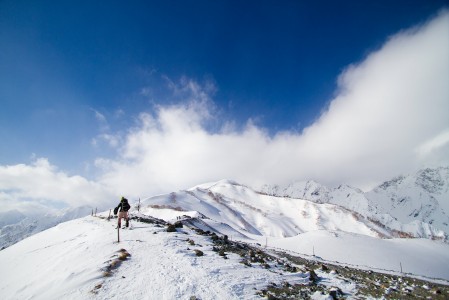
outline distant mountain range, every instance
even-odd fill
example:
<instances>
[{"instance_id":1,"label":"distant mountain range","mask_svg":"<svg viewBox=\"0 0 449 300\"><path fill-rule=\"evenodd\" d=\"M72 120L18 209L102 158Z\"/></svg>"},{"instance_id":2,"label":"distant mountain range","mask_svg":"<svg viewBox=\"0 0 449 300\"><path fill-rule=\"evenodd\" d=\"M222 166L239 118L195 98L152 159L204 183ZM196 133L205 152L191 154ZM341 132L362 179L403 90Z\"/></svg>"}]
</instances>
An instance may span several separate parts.
<instances>
[{"instance_id":1,"label":"distant mountain range","mask_svg":"<svg viewBox=\"0 0 449 300\"><path fill-rule=\"evenodd\" d=\"M92 211L92 207L82 206L84 207L73 208L69 208L43 215L37 215L27 216L17 210L0 213L0 249L3 249L24 239L25 238L67 221L90 215Z\"/></svg>"},{"instance_id":2,"label":"distant mountain range","mask_svg":"<svg viewBox=\"0 0 449 300\"><path fill-rule=\"evenodd\" d=\"M365 193L359 189L344 185L334 188L329 188L313 181L301 182L296 182L286 186L272 185L266 185L261 189L262 193L273 196L304 199L319 203L327 203L337 205L359 214L366 219L378 224L388 230L394 235L406 237L422 237L447 241L449 233L449 167L442 167L434 169L427 168L419 171L415 174L404 176L399 176L383 183L370 191Z\"/></svg>"},{"instance_id":3,"label":"distant mountain range","mask_svg":"<svg viewBox=\"0 0 449 300\"><path fill-rule=\"evenodd\" d=\"M446 207L448 199L449 168L444 167L436 169L428 169L422 170L413 175L398 177L386 182L366 193L359 189L344 185L334 188L329 188L313 181L296 182L286 186L265 185L259 191L229 180L207 184L203 184L187 190L145 199L142 204L148 208L170 208L185 211L195 211L218 223L229 225L234 231L225 230L228 234L251 235L258 235L274 237L289 237L315 230L342 231L383 238L399 237L404 238L425 238L437 240L448 241L449 227L449 219Z\"/></svg>"}]
</instances>

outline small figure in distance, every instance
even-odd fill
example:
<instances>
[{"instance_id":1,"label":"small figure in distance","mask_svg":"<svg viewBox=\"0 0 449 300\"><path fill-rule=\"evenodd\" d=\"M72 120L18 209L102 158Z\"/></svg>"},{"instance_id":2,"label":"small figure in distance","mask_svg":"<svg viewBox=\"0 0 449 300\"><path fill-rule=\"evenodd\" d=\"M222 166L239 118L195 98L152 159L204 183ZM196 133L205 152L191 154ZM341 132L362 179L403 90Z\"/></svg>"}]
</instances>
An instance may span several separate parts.
<instances>
[{"instance_id":1,"label":"small figure in distance","mask_svg":"<svg viewBox=\"0 0 449 300\"><path fill-rule=\"evenodd\" d=\"M114 210L114 215L117 215L117 211L118 213L118 224L117 228L120 228L121 226L121 220L123 217L126 221L126 227L129 227L129 219L128 212L130 208L130 206L127 199L126 198L122 196L119 204Z\"/></svg>"}]
</instances>

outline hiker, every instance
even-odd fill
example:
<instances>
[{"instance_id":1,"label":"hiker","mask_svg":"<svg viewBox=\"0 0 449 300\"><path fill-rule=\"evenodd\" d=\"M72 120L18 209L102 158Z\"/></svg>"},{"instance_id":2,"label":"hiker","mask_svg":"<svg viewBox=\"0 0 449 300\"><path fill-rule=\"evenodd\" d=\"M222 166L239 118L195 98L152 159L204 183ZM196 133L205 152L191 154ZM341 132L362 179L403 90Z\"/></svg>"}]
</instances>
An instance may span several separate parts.
<instances>
[{"instance_id":1,"label":"hiker","mask_svg":"<svg viewBox=\"0 0 449 300\"><path fill-rule=\"evenodd\" d=\"M130 206L127 199L126 198L122 196L119 204L114 210L114 215L117 215L117 211L118 213L118 224L117 228L120 228L121 226L121 220L123 217L126 221L126 227L129 227L129 220L128 211L130 208Z\"/></svg>"}]
</instances>

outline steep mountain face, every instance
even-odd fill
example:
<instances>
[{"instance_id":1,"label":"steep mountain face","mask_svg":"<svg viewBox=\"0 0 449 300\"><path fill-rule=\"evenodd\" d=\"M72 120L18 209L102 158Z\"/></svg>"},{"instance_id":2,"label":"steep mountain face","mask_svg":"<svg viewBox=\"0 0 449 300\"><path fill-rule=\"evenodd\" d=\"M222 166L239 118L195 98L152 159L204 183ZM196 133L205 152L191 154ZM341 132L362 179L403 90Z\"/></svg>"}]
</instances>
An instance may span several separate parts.
<instances>
[{"instance_id":1,"label":"steep mountain face","mask_svg":"<svg viewBox=\"0 0 449 300\"><path fill-rule=\"evenodd\" d=\"M449 167L443 168L421 170L414 175L402 176L393 179L382 184L366 194L366 197L373 203L377 204L379 211L389 214L398 220L404 223L412 222L416 221L426 223L449 234Z\"/></svg>"},{"instance_id":2,"label":"steep mountain face","mask_svg":"<svg viewBox=\"0 0 449 300\"><path fill-rule=\"evenodd\" d=\"M0 249L3 249L25 238L52 227L60 223L85 216L91 213L91 208L86 206L81 207L65 209L57 212L49 213L43 216L27 216L17 211L13 211L2 213L2 221L4 225L0 227Z\"/></svg>"},{"instance_id":3,"label":"steep mountain face","mask_svg":"<svg viewBox=\"0 0 449 300\"><path fill-rule=\"evenodd\" d=\"M301 182L294 182L284 187L277 185L265 185L261 188L261 192L272 196L287 197L299 199L306 199L318 203L329 203L332 198L330 189L312 180Z\"/></svg>"},{"instance_id":4,"label":"steep mountain face","mask_svg":"<svg viewBox=\"0 0 449 300\"><path fill-rule=\"evenodd\" d=\"M203 221L212 228L217 228L218 224L227 224L228 228L222 234L247 236L289 237L310 231L323 230L342 231L376 237L395 237L395 233L377 222L369 220L356 212L340 206L328 203L317 203L312 201L287 197L281 197L268 195L230 181L221 181L216 183L201 185L188 190L150 198L143 200L141 211L151 215L154 209L174 209L185 212L186 215L195 216L206 216Z\"/></svg>"},{"instance_id":5,"label":"steep mountain face","mask_svg":"<svg viewBox=\"0 0 449 300\"><path fill-rule=\"evenodd\" d=\"M13 210L9 211L0 213L0 228L4 227L5 226L17 223L26 218L26 215L25 215L17 210Z\"/></svg>"},{"instance_id":6,"label":"steep mountain face","mask_svg":"<svg viewBox=\"0 0 449 300\"><path fill-rule=\"evenodd\" d=\"M364 215L375 210L372 203L370 203L363 192L359 189L351 187L347 185L341 185L337 188L332 189L313 181L306 181L304 182L295 182L283 187L276 185L273 186L265 185L261 188L261 192L271 196L295 198L296 199L303 199L315 202L316 203L330 203L341 206L361 214Z\"/></svg>"},{"instance_id":7,"label":"steep mountain face","mask_svg":"<svg viewBox=\"0 0 449 300\"><path fill-rule=\"evenodd\" d=\"M275 186L263 186L261 192L275 196L308 199L317 203L331 203L346 208L359 214L401 236L422 237L434 239L447 240L449 233L449 167L441 167L436 169L428 169L420 170L416 174L407 176L400 176L385 182L367 193L355 188L344 185L331 189L312 181L293 183L285 187Z\"/></svg>"}]
</instances>

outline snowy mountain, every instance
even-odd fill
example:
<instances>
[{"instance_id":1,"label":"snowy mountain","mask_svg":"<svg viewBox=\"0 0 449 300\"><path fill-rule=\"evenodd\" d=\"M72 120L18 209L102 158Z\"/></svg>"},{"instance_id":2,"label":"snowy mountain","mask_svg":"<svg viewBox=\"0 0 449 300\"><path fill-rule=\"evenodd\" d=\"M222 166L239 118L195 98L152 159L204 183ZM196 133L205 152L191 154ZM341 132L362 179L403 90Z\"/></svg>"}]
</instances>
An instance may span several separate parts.
<instances>
[{"instance_id":1,"label":"snowy mountain","mask_svg":"<svg viewBox=\"0 0 449 300\"><path fill-rule=\"evenodd\" d=\"M82 207L65 209L48 213L42 216L38 215L31 215L27 216L17 211L10 211L0 214L0 249L3 249L18 242L23 239L37 233L57 225L57 224L82 217L91 214L92 208L90 207L84 206Z\"/></svg>"},{"instance_id":2,"label":"snowy mountain","mask_svg":"<svg viewBox=\"0 0 449 300\"><path fill-rule=\"evenodd\" d=\"M387 213L403 223L414 222L422 222L430 225L435 228L443 231L449 235L449 167L441 168L435 169L429 169L421 170L414 175L404 176L400 176L392 180L386 182L366 194L371 203L376 203L380 212Z\"/></svg>"},{"instance_id":3,"label":"snowy mountain","mask_svg":"<svg viewBox=\"0 0 449 300\"><path fill-rule=\"evenodd\" d=\"M367 193L355 188L345 185L341 185L336 188L329 188L313 181L301 182L296 182L283 187L276 185L265 185L260 189L262 193L273 196L306 199L318 203L331 203L355 212L375 223L389 231L394 235L406 237L421 237L448 241L449 229L449 167L439 167L441 168L420 170L415 175L401 176L385 182Z\"/></svg>"},{"instance_id":4,"label":"snowy mountain","mask_svg":"<svg viewBox=\"0 0 449 300\"><path fill-rule=\"evenodd\" d=\"M278 237L291 237L306 232L318 230L332 230L350 232L375 237L395 237L394 233L352 211L337 205L326 203L317 203L308 200L279 197L262 194L250 188L231 181L224 180L215 183L203 184L187 190L145 199L142 203L142 212L149 214L155 213L155 209L167 208L182 211L198 213L207 217L209 223L214 223L211 227L215 227L217 223L224 224L229 227L224 233L230 235L236 235L248 237L257 236Z\"/></svg>"},{"instance_id":5,"label":"snowy mountain","mask_svg":"<svg viewBox=\"0 0 449 300\"><path fill-rule=\"evenodd\" d=\"M367 193L345 185L334 188L328 188L312 181L295 183L285 187L267 185L259 191L230 180L202 184L189 189L148 198L131 205L131 230L120 230L120 242L117 242L116 220L108 218L109 211L66 222L64 221L91 214L91 208L85 207L65 211L36 220L15 211L2 216L1 243L15 243L14 237L31 236L0 251L0 294L6 299L109 299L121 297L127 299L258 299L263 297L283 299L388 298L398 299L413 296L424 298L445 299L449 296L449 246L446 233L438 228L445 223L448 188L448 168L423 170L411 176L402 176L386 182Z\"/></svg>"},{"instance_id":6,"label":"snowy mountain","mask_svg":"<svg viewBox=\"0 0 449 300\"><path fill-rule=\"evenodd\" d=\"M236 223L232 226L240 226L250 233L272 236L290 236L316 229L340 230L382 237L420 237L448 241L449 229L449 167L442 167L435 169L426 169L409 176L400 176L384 183L366 194L359 189L344 185L334 188L328 188L314 181L296 182L286 186L266 185L256 191L229 181L225 181L215 185L214 189L209 189L208 185L201 185L189 190L172 193L172 197L189 199L206 195L209 200L203 203L220 204L220 209L224 209L234 215L233 219L221 220L226 224ZM25 215L18 211L0 212L0 249L7 247L27 237L65 221L84 216L91 212L91 208L86 207L46 213L46 215ZM244 217L247 211L254 211L258 212L255 220ZM258 220L271 219L269 225L262 227L258 225ZM226 196L231 192L240 189L242 194ZM258 207L260 203L266 203L268 207ZM295 210L301 213L301 217L291 212ZM235 220L240 213L240 223ZM158 201L162 196L149 201ZM270 199L264 195L276 197Z\"/></svg>"},{"instance_id":7,"label":"snowy mountain","mask_svg":"<svg viewBox=\"0 0 449 300\"><path fill-rule=\"evenodd\" d=\"M118 239L115 219L107 220L108 212L63 223L32 236L0 252L0 293L3 299L248 299L332 299L344 297L350 299L369 299L386 297L396 299L408 297L443 299L449 296L449 271L445 262L449 261L449 245L426 239L381 239L360 234L337 231L317 230L286 238L269 238L268 247L258 245L265 237L246 238L241 235L225 236L219 231L242 232L252 236L257 230L239 218L258 222L258 228L268 228L272 223L264 224L268 219L259 219L262 214L250 206L245 213L238 214L230 200L216 195L230 184L221 182L215 185L200 186L176 195L170 194L149 199L143 203L139 213L133 203L131 230L120 230L120 243ZM252 192L232 183L235 189L228 196L244 195ZM207 210L215 220L197 211L185 211L185 207L195 207ZM219 221L233 219L232 225L241 224L235 228ZM297 254L311 251L313 245L317 255ZM327 256L334 260L344 258L340 263L325 261ZM279 234L281 226L269 232ZM446 279L442 280L425 278L421 275ZM325 211L332 206L327 204L321 207ZM382 273L372 272L373 267Z\"/></svg>"}]
</instances>

